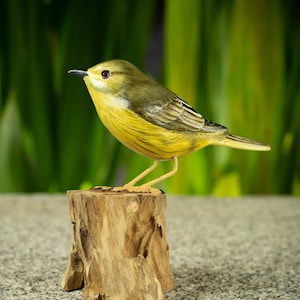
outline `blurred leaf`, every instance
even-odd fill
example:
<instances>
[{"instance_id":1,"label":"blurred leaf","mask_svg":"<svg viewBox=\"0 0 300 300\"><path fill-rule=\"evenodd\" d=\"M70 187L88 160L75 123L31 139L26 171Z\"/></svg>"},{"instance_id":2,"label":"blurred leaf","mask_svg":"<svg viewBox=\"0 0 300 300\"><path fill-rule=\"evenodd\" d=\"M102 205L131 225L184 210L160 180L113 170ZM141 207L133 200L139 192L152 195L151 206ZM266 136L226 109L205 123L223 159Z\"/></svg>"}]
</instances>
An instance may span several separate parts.
<instances>
[{"instance_id":1,"label":"blurred leaf","mask_svg":"<svg viewBox=\"0 0 300 300\"><path fill-rule=\"evenodd\" d=\"M142 1L131 0L97 1L68 0L64 1L39 1L5 0L0 2L0 123L0 191L61 191L94 185L115 185L131 179L151 164L150 160L130 151L115 140L99 120L87 91L82 80L69 76L67 70L73 68L85 69L107 59L120 58L129 60L147 73L146 65L148 50L160 51L164 47L164 61L155 63L163 65L163 83L189 103L207 119L226 125L233 133L271 143L272 151L268 153L251 152L214 147L210 147L179 159L179 171L175 176L163 182L158 186L171 193L217 194L222 195L245 193L278 193L299 194L300 163L299 152L300 128L299 118L300 110L300 35L299 2L294 0L223 0L188 0ZM171 162L163 162L146 180L158 176L172 168ZM158 45L161 41L153 38L153 34L163 34L164 45ZM161 57L161 53L154 53L151 58ZM163 28L160 18L163 14Z\"/></svg>"},{"instance_id":2,"label":"blurred leaf","mask_svg":"<svg viewBox=\"0 0 300 300\"><path fill-rule=\"evenodd\" d=\"M12 90L0 117L0 167L0 191L5 192L11 192L24 191L26 188L24 184L26 177L24 161L24 150L22 136L22 126L19 113L18 112L15 100L15 94Z\"/></svg>"},{"instance_id":3,"label":"blurred leaf","mask_svg":"<svg viewBox=\"0 0 300 300\"><path fill-rule=\"evenodd\" d=\"M227 197L231 197L238 196L241 194L240 187L239 177L237 173L235 172L231 172L233 173L223 174L223 176L216 181L213 192L213 195L218 196Z\"/></svg>"}]
</instances>

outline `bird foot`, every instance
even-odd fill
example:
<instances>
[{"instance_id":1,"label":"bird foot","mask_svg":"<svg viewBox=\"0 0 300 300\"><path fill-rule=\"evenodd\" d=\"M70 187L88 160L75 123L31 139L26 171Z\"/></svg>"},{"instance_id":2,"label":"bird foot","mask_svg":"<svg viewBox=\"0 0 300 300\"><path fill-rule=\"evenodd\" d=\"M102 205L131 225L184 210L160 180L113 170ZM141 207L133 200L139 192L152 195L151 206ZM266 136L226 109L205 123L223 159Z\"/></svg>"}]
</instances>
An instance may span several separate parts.
<instances>
[{"instance_id":1,"label":"bird foot","mask_svg":"<svg viewBox=\"0 0 300 300\"><path fill-rule=\"evenodd\" d=\"M112 192L127 193L125 192L134 193L141 193L156 194L160 194L164 193L162 190L145 185L136 186L130 185L126 185L118 187L101 186L97 186L91 189L94 190L106 192Z\"/></svg>"}]
</instances>

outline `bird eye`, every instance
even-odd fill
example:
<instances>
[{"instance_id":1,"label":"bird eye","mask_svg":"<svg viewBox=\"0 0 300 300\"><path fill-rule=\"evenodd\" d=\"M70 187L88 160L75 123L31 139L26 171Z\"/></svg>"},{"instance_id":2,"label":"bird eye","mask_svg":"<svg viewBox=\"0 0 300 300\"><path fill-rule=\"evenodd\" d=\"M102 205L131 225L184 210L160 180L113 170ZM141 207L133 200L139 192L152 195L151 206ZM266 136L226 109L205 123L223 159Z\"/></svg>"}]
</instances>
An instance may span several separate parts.
<instances>
[{"instance_id":1,"label":"bird eye","mask_svg":"<svg viewBox=\"0 0 300 300\"><path fill-rule=\"evenodd\" d=\"M110 78L111 74L109 70L103 70L101 73L102 79L106 79Z\"/></svg>"}]
</instances>

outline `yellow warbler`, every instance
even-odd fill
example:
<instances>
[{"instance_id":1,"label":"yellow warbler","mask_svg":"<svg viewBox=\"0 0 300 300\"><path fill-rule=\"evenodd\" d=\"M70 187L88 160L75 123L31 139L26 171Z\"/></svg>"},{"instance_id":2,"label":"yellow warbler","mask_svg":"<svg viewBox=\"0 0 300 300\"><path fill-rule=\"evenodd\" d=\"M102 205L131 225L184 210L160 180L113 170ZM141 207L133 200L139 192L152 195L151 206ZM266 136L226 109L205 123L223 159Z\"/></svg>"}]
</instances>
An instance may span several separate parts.
<instances>
[{"instance_id":1,"label":"yellow warbler","mask_svg":"<svg viewBox=\"0 0 300 300\"><path fill-rule=\"evenodd\" d=\"M154 164L122 187L131 191L147 191L153 185L175 174L178 167L177 158L210 145L218 145L247 150L267 151L271 148L265 144L231 134L226 127L205 119L188 104L174 93L144 74L132 64L124 60L111 60L93 66L86 71L80 70L70 70L69 73L83 77L99 117L108 130L123 144L132 150L154 160ZM143 185L135 186L135 184L152 171L161 160L174 160L174 165L171 171Z\"/></svg>"}]
</instances>

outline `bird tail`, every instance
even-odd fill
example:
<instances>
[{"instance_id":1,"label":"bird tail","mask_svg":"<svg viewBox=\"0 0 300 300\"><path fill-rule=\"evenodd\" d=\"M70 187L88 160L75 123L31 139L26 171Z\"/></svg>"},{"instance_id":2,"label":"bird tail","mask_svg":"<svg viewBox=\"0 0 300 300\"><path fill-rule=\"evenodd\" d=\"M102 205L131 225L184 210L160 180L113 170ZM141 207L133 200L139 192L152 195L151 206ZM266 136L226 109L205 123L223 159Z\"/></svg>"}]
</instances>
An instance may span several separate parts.
<instances>
[{"instance_id":1,"label":"bird tail","mask_svg":"<svg viewBox=\"0 0 300 300\"><path fill-rule=\"evenodd\" d=\"M222 139L215 141L211 144L216 145L217 145L229 147L239 149L245 150L262 151L268 151L272 149L269 145L253 140L231 134L228 134Z\"/></svg>"}]
</instances>

